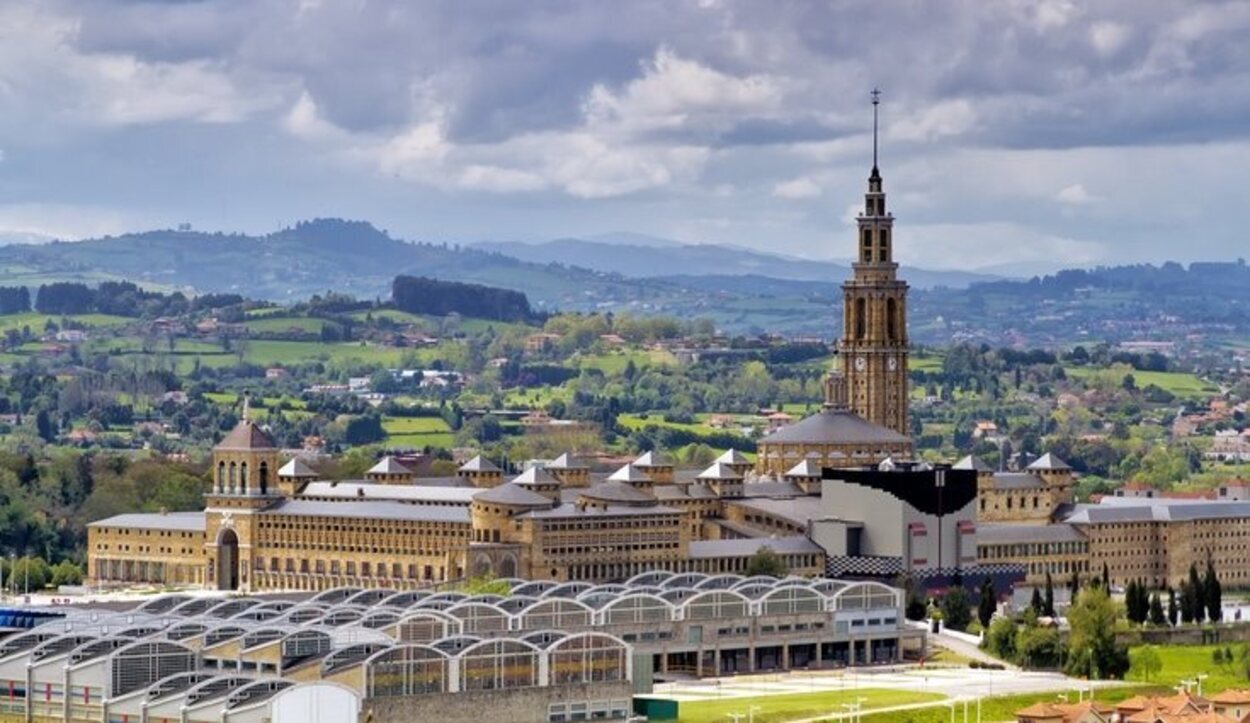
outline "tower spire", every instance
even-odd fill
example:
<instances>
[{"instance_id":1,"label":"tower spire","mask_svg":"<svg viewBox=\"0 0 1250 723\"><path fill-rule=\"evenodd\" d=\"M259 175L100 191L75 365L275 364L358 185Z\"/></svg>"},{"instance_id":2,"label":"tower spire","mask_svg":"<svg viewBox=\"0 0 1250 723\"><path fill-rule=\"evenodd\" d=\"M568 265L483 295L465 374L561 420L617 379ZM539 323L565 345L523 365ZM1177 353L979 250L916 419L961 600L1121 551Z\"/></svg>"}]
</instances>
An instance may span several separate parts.
<instances>
[{"instance_id":1,"label":"tower spire","mask_svg":"<svg viewBox=\"0 0 1250 723\"><path fill-rule=\"evenodd\" d=\"M874 176L879 175L878 168L878 109L881 93L879 89L874 87L870 94L872 99L873 113L873 162L872 173Z\"/></svg>"}]
</instances>

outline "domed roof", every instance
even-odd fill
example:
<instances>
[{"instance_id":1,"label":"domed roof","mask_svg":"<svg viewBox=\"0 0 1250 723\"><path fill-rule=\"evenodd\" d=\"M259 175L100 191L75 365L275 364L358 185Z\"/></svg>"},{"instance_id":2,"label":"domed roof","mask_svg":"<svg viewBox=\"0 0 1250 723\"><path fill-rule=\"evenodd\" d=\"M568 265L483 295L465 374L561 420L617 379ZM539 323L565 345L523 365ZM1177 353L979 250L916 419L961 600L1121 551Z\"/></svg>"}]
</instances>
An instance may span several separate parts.
<instances>
[{"instance_id":1,"label":"domed roof","mask_svg":"<svg viewBox=\"0 0 1250 723\"><path fill-rule=\"evenodd\" d=\"M474 501L517 507L552 507L552 500L519 484L508 482L493 488L485 490L473 496Z\"/></svg>"},{"instance_id":2,"label":"domed roof","mask_svg":"<svg viewBox=\"0 0 1250 723\"><path fill-rule=\"evenodd\" d=\"M849 411L840 409L828 409L812 415L798 422L784 427L761 440L761 444L789 443L804 444L911 444L910 438L885 427L871 422Z\"/></svg>"},{"instance_id":3,"label":"domed roof","mask_svg":"<svg viewBox=\"0 0 1250 723\"><path fill-rule=\"evenodd\" d=\"M579 496L586 499L614 504L619 504L639 506L657 503L656 497L626 483L609 479L594 485L582 491Z\"/></svg>"},{"instance_id":4,"label":"domed roof","mask_svg":"<svg viewBox=\"0 0 1250 723\"><path fill-rule=\"evenodd\" d=\"M261 427L249 419L244 419L213 448L217 450L232 451L238 451L268 449L275 449L276 447L273 441Z\"/></svg>"}]
</instances>

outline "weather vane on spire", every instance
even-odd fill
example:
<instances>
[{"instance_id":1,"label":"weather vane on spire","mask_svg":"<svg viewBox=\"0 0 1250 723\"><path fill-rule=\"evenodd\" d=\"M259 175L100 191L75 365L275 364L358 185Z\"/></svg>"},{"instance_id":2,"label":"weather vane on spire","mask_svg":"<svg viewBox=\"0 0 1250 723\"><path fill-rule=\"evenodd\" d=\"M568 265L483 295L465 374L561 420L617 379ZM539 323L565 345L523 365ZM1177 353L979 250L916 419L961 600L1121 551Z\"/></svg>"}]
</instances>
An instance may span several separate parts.
<instances>
[{"instance_id":1,"label":"weather vane on spire","mask_svg":"<svg viewBox=\"0 0 1250 723\"><path fill-rule=\"evenodd\" d=\"M878 161L878 108L880 101L881 91L875 87L870 93L872 98L873 112L873 165L874 171L877 167Z\"/></svg>"}]
</instances>

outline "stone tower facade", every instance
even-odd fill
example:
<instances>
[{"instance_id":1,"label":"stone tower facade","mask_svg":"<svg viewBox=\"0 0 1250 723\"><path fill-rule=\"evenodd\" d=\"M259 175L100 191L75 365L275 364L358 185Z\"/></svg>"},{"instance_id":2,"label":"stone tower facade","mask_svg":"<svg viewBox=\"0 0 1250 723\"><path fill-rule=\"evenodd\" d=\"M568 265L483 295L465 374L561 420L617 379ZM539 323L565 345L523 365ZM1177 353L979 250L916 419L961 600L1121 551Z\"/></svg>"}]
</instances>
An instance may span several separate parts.
<instances>
[{"instance_id":1,"label":"stone tower facade","mask_svg":"<svg viewBox=\"0 0 1250 723\"><path fill-rule=\"evenodd\" d=\"M875 99L874 101L874 164L869 177L864 209L858 216L858 253L851 278L844 283L843 336L838 345L842 372L831 374L825 386L825 406L846 408L864 419L908 436L908 342L906 316L906 300L908 285L897 277L898 264L893 259L893 216L887 210L881 175L876 164Z\"/></svg>"},{"instance_id":2,"label":"stone tower facade","mask_svg":"<svg viewBox=\"0 0 1250 723\"><path fill-rule=\"evenodd\" d=\"M248 573L254 568L253 551L256 536L256 513L281 499L278 481L278 450L267 434L246 417L213 449L212 488L205 496L206 507L205 514L207 565L205 578L209 586L221 590L249 591L253 587Z\"/></svg>"}]
</instances>

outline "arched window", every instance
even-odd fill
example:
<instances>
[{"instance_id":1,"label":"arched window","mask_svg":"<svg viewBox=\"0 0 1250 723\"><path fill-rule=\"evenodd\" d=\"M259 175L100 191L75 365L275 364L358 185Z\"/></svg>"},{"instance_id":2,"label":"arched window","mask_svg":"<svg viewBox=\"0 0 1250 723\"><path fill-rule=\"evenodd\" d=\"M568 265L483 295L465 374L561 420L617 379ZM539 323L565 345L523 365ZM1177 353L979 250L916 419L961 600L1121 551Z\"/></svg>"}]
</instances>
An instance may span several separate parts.
<instances>
[{"instance_id":1,"label":"arched window","mask_svg":"<svg viewBox=\"0 0 1250 723\"><path fill-rule=\"evenodd\" d=\"M219 494L225 491L226 481L226 465L224 461L220 461L218 465L216 484L216 490Z\"/></svg>"},{"instance_id":2,"label":"arched window","mask_svg":"<svg viewBox=\"0 0 1250 723\"><path fill-rule=\"evenodd\" d=\"M887 339L890 341L897 341L897 331L899 327L897 321L897 304L895 298L889 298L887 301L886 320L887 324Z\"/></svg>"},{"instance_id":3,"label":"arched window","mask_svg":"<svg viewBox=\"0 0 1250 723\"><path fill-rule=\"evenodd\" d=\"M248 466L246 462L240 464L240 480L239 491L242 495L247 493L248 477Z\"/></svg>"},{"instance_id":4,"label":"arched window","mask_svg":"<svg viewBox=\"0 0 1250 723\"><path fill-rule=\"evenodd\" d=\"M234 493L237 485L237 470L236 463L232 462L229 465L229 481L228 490L230 493Z\"/></svg>"},{"instance_id":5,"label":"arched window","mask_svg":"<svg viewBox=\"0 0 1250 723\"><path fill-rule=\"evenodd\" d=\"M864 339L866 335L867 320L866 301L863 297L856 299L855 306L855 335L857 339Z\"/></svg>"},{"instance_id":6,"label":"arched window","mask_svg":"<svg viewBox=\"0 0 1250 723\"><path fill-rule=\"evenodd\" d=\"M871 230L868 228L862 228L862 246L861 259L866 262L871 262L872 258L872 239Z\"/></svg>"},{"instance_id":7,"label":"arched window","mask_svg":"<svg viewBox=\"0 0 1250 723\"><path fill-rule=\"evenodd\" d=\"M889 259L889 230L884 228L879 230L879 242L878 249L880 262L887 262Z\"/></svg>"},{"instance_id":8,"label":"arched window","mask_svg":"<svg viewBox=\"0 0 1250 723\"><path fill-rule=\"evenodd\" d=\"M269 471L267 461L262 461L259 466L259 481L259 492L263 495L268 494L268 477Z\"/></svg>"}]
</instances>

